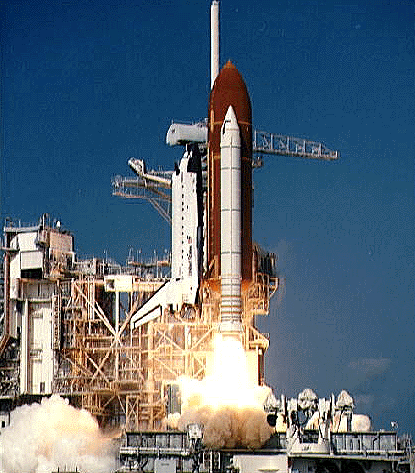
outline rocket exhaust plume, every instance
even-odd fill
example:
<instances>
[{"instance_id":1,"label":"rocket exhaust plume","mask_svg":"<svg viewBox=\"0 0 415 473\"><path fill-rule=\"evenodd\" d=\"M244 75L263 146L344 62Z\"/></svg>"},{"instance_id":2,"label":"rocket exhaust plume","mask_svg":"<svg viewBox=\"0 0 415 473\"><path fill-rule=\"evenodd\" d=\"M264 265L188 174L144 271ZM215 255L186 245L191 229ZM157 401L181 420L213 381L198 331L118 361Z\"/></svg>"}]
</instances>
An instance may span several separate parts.
<instances>
[{"instance_id":1,"label":"rocket exhaust plume","mask_svg":"<svg viewBox=\"0 0 415 473\"><path fill-rule=\"evenodd\" d=\"M216 334L214 342L214 353L212 374L200 381L184 377L179 380L182 403L182 413L179 419L169 419L170 426L185 430L189 424L195 423L202 424L204 428L203 444L209 448L232 448L237 447L258 448L270 437L272 430L267 422L263 405L270 392L270 388L258 385L250 379L245 352L240 341L235 338L225 338L220 334Z\"/></svg>"},{"instance_id":2,"label":"rocket exhaust plume","mask_svg":"<svg viewBox=\"0 0 415 473\"><path fill-rule=\"evenodd\" d=\"M59 469L65 471L78 469L84 473L108 473L116 469L114 447L112 441L102 435L95 419L86 410L79 410L69 405L68 401L54 394L51 398L43 398L41 404L25 405L17 408L12 412L10 425L3 431L0 440L0 473L48 473Z\"/></svg>"}]
</instances>

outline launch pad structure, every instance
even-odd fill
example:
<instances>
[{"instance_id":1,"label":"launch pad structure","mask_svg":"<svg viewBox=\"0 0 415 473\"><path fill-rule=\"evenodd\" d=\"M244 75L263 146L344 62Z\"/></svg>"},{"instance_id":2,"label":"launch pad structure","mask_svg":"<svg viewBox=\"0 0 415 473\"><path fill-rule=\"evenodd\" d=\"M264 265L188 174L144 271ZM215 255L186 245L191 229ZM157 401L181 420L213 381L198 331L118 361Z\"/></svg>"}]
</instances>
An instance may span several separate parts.
<instances>
[{"instance_id":1,"label":"launch pad structure","mask_svg":"<svg viewBox=\"0 0 415 473\"><path fill-rule=\"evenodd\" d=\"M228 63L219 74L211 95L209 122L188 127L172 124L166 138L185 147L183 157L172 173L147 171L143 161L132 158L128 162L137 176L126 183L121 177L113 182L114 193L120 196L120 184L142 192L137 195L150 201L164 217L168 214L162 203L171 202L172 252L168 259L146 262L130 260L125 268L107 259L78 260L74 251L73 235L46 214L33 226L7 220L4 229L4 306L0 347L0 411L8 411L18 403L56 393L70 398L72 403L89 411L104 425L124 426L129 431L165 429L167 415L177 411L180 404L177 382L180 375L202 380L212 370L213 338L217 332L229 331L240 339L246 354L250 379L256 386L264 383L264 356L269 344L267 336L259 332L256 326L256 316L269 314L269 300L278 287L275 255L263 251L252 239L251 194L252 171L259 153L287 154L290 150L306 158L336 159L338 154L310 142L298 142L252 130L250 100L243 78L232 64ZM228 109L234 111L233 134L241 132L240 148L230 147L231 171L219 166L223 146L221 126ZM252 143L253 137L261 136L261 143ZM237 184L228 190L228 179Z\"/></svg>"},{"instance_id":2,"label":"launch pad structure","mask_svg":"<svg viewBox=\"0 0 415 473\"><path fill-rule=\"evenodd\" d=\"M162 430L168 410L178 402L175 382L181 374L197 379L204 378L212 346L212 338L218 327L218 300L210 299L201 312L197 306L183 305L180 311L167 309L156 318L132 327L130 321L137 309L167 282L166 272L168 261L152 261L146 264L134 261L124 268L107 261L95 259L78 261L73 250L73 235L43 215L37 225L22 226L9 221L4 229L4 315L2 319L0 390L1 411L6 411L17 403L54 393L69 397L75 405L86 409L99 419L101 424L124 425L129 430ZM256 281L245 302L249 308L244 324L244 342L249 352L261 361L269 340L255 328L255 315L267 312L270 293L276 289L276 278L258 271ZM256 372L263 375L262 368Z\"/></svg>"},{"instance_id":3,"label":"launch pad structure","mask_svg":"<svg viewBox=\"0 0 415 473\"><path fill-rule=\"evenodd\" d=\"M26 225L10 220L5 221L3 244L3 308L0 320L0 411L8 412L17 404L56 393L70 398L72 403L89 411L104 425L123 426L129 431L162 430L166 427L166 416L177 411L180 404L177 382L180 375L202 380L212 370L213 340L215 333L228 333L239 338L246 353L250 379L256 386L264 383L264 356L269 344L268 337L257 330L256 317L269 314L270 298L278 288L275 255L262 250L252 239L252 169L262 164L261 156L271 154L328 160L338 159L338 153L316 142L253 130L249 94L241 75L229 61L219 74L219 3L212 1L212 88L207 121L190 125L173 123L167 132L166 143L184 147L183 157L173 171L147 171L143 160L130 158L128 163L136 175L132 178L116 177L113 182L113 195L147 200L172 227L172 251L168 258L146 262L130 259L125 267L106 259L79 260L74 251L74 236L45 213L35 225ZM224 125L230 112L234 125Z\"/></svg>"},{"instance_id":4,"label":"launch pad structure","mask_svg":"<svg viewBox=\"0 0 415 473\"><path fill-rule=\"evenodd\" d=\"M119 452L121 471L165 473L185 472L222 473L257 473L265 471L291 473L414 473L414 453L409 441L399 443L395 432L371 432L368 416L353 417L353 399L344 391L336 398L320 399L308 388L292 399L269 397L263 404L269 426L275 428L269 442L257 449L216 450L203 447L203 425L189 424L186 432L168 429L169 414L180 414L181 402L178 380L182 376L201 381L214 372L214 338L219 335L239 341L245 353L250 384L257 387L265 384L264 357L269 345L268 337L257 329L257 317L269 315L270 299L279 287L275 255L263 250L252 240L252 170L262 165L262 157L271 154L334 161L340 155L317 142L253 130L250 98L242 76L230 61L219 72L218 1L212 0L212 86L206 122L190 124L172 123L167 133L166 144L184 147L183 155L173 171L147 170L143 159L129 158L128 163L135 174L134 178L117 176L112 183L114 196L147 200L172 227L172 248L169 257L144 261L131 258L122 266L107 258L78 259L74 249L74 235L46 213L36 223L26 225L8 218L4 224L0 278L0 429L7 427L11 411L18 405L38 401L43 397L58 394L70 400L71 404L89 411L102 425L122 429L125 433Z\"/></svg>"}]
</instances>

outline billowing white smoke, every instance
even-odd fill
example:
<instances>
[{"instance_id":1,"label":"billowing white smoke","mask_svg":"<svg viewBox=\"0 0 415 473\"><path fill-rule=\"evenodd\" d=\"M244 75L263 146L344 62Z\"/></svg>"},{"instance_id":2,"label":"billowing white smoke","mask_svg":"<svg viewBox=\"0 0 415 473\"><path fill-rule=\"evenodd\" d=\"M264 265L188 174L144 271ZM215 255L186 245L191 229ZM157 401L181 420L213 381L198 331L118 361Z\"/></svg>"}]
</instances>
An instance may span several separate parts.
<instances>
[{"instance_id":1,"label":"billowing white smoke","mask_svg":"<svg viewBox=\"0 0 415 473\"><path fill-rule=\"evenodd\" d=\"M210 448L230 448L239 447L258 448L270 437L272 430L267 422L263 405L270 392L270 388L258 385L250 379L245 353L239 339L223 338L218 335L215 339L213 367L212 374L201 381L184 378L179 380L182 403L182 414L179 419L175 418L170 419L170 425L185 430L188 425L194 423L202 424L204 428L203 444Z\"/></svg>"},{"instance_id":2,"label":"billowing white smoke","mask_svg":"<svg viewBox=\"0 0 415 473\"><path fill-rule=\"evenodd\" d=\"M272 431L266 420L266 415L262 407L255 408L231 406L225 406L218 408L214 408L211 406L201 406L198 408L186 409L182 415L178 423L178 429L185 430L188 424L196 423L204 425L203 444L209 448L219 449L220 448L228 448L245 447L253 449L259 448L271 435Z\"/></svg>"},{"instance_id":3,"label":"billowing white smoke","mask_svg":"<svg viewBox=\"0 0 415 473\"><path fill-rule=\"evenodd\" d=\"M86 410L79 410L69 405L68 401L54 394L51 398L44 398L40 404L27 405L16 408L11 414L10 425L2 433L0 437L0 473L48 473L59 470L75 470L76 468L84 473L108 473L115 470L115 453L110 439L104 438L95 419Z\"/></svg>"}]
</instances>

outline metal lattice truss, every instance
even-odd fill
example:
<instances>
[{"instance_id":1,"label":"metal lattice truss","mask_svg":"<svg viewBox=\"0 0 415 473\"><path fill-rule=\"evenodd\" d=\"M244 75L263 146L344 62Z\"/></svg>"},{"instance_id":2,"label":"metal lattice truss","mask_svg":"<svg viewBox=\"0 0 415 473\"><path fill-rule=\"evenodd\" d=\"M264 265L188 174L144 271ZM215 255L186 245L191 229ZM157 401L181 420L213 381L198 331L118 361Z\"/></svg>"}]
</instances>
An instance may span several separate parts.
<instances>
[{"instance_id":1,"label":"metal lattice truss","mask_svg":"<svg viewBox=\"0 0 415 473\"><path fill-rule=\"evenodd\" d=\"M55 376L54 391L63 394L71 395L80 397L82 406L98 417L102 417L106 414L113 414L114 405L125 406L125 402L121 399L126 388L130 394L140 389L142 385L142 379L138 363L126 335L126 329L131 313L126 313L122 324L116 327L112 315L112 294L104 292L104 284L102 279L92 277L71 281L69 297L63 297L61 310L62 342L60 353L59 367Z\"/></svg>"},{"instance_id":2,"label":"metal lattice truss","mask_svg":"<svg viewBox=\"0 0 415 473\"><path fill-rule=\"evenodd\" d=\"M128 308L124 308L115 292L106 292L104 280L96 277L71 280L69 288L62 291L61 304L61 346L57 368L54 378L54 392L75 397L80 405L103 421L110 418L125 422L128 429L162 430L166 416L167 393L170 385L175 383L180 376L185 375L195 379L201 379L205 376L208 357L212 354L213 338L219 323L218 299L213 300L209 294L205 294L202 311L194 306L184 308L181 312L166 311L158 318L133 329L129 323L132 316L143 301L144 289L136 288L128 294ZM263 313L271 292L276 289L276 285L258 278L244 303L248 309L244 321L244 342L247 349L261 349L264 353L268 347L268 339L258 332L253 323L255 313ZM143 280L143 285L148 291L148 282ZM117 305L122 314L117 318Z\"/></svg>"},{"instance_id":3,"label":"metal lattice truss","mask_svg":"<svg viewBox=\"0 0 415 473\"><path fill-rule=\"evenodd\" d=\"M253 145L253 152L256 154L269 154L326 160L335 160L339 158L339 152L326 148L324 144L317 142L300 138L290 137L290 136L254 130ZM254 166L258 167L262 165L262 162L254 161Z\"/></svg>"},{"instance_id":4,"label":"metal lattice truss","mask_svg":"<svg viewBox=\"0 0 415 473\"><path fill-rule=\"evenodd\" d=\"M19 384L20 350L19 344L15 342L12 342L7 344L6 348L2 351L2 356L0 360L0 397L9 397L13 398L18 396L19 392Z\"/></svg>"},{"instance_id":5,"label":"metal lattice truss","mask_svg":"<svg viewBox=\"0 0 415 473\"><path fill-rule=\"evenodd\" d=\"M113 195L125 198L134 199L140 199L147 200L157 210L167 223L171 224L171 192L164 187L160 187L160 184L156 183L149 183L141 177L139 176L131 178L127 177L117 176L112 181Z\"/></svg>"},{"instance_id":6,"label":"metal lattice truss","mask_svg":"<svg viewBox=\"0 0 415 473\"><path fill-rule=\"evenodd\" d=\"M137 308L137 304L133 304L120 320L118 331L113 320L109 294L104 291L104 281L94 278L72 280L70 295L62 304L63 343L59 368L55 377L54 392L78 397L82 406L101 419L108 417L124 417L129 428L161 429L166 413L166 387L182 375L200 379L205 375L206 358L212 347L213 323L201 323L195 310L178 313L165 313L158 319L132 330L129 325L130 318Z\"/></svg>"},{"instance_id":7,"label":"metal lattice truss","mask_svg":"<svg viewBox=\"0 0 415 473\"><path fill-rule=\"evenodd\" d=\"M127 177L117 176L112 179L112 194L123 198L147 200L159 213L167 223L171 224L171 171L146 171L145 162L141 159L130 158L128 163L137 177ZM277 155L326 160L335 160L340 157L339 152L327 148L323 143L284 135L253 130L253 151L252 168L258 168L263 166L263 155ZM198 126L207 127L206 122L201 122ZM204 172L204 180L207 178Z\"/></svg>"}]
</instances>

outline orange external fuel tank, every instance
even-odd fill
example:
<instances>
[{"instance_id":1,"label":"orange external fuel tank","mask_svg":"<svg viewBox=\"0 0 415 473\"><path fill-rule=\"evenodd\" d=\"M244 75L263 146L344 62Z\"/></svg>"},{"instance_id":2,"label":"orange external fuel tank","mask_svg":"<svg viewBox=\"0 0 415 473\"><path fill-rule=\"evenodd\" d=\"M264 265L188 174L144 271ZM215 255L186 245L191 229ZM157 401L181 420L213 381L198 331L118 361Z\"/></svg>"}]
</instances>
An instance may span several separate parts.
<instances>
[{"instance_id":1,"label":"orange external fuel tank","mask_svg":"<svg viewBox=\"0 0 415 473\"><path fill-rule=\"evenodd\" d=\"M231 104L235 112L241 136L241 231L242 293L247 288L252 279L252 115L250 99L247 88L241 75L234 65L228 61L220 72L214 83L210 96L208 119L208 210L207 237L208 277L212 284L212 288L216 289L216 283L221 275L221 218L220 214L221 200L221 181L220 162L221 156L220 141L221 129L227 110Z\"/></svg>"}]
</instances>

